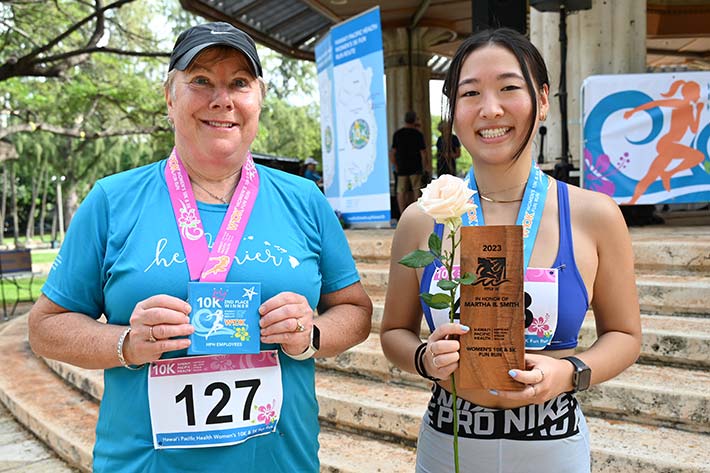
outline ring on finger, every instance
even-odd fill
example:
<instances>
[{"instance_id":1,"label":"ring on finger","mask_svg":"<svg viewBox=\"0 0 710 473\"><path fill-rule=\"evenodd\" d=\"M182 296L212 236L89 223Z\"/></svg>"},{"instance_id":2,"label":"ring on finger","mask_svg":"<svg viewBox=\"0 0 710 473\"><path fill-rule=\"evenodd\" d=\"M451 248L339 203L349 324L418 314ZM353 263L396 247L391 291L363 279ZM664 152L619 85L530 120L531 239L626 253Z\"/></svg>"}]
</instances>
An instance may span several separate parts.
<instances>
[{"instance_id":1,"label":"ring on finger","mask_svg":"<svg viewBox=\"0 0 710 473\"><path fill-rule=\"evenodd\" d=\"M537 367L535 368L540 371L541 375L541 379L540 382L542 382L544 380L545 374L543 370L541 368Z\"/></svg>"},{"instance_id":2,"label":"ring on finger","mask_svg":"<svg viewBox=\"0 0 710 473\"><path fill-rule=\"evenodd\" d=\"M153 326L150 326L149 329L149 341L153 343L157 342L158 341L155 337L153 333Z\"/></svg>"},{"instance_id":3,"label":"ring on finger","mask_svg":"<svg viewBox=\"0 0 710 473\"><path fill-rule=\"evenodd\" d=\"M436 361L437 356L432 354L432 363L435 368L437 368L439 367Z\"/></svg>"},{"instance_id":4,"label":"ring on finger","mask_svg":"<svg viewBox=\"0 0 710 473\"><path fill-rule=\"evenodd\" d=\"M303 332L305 329L304 325L301 323L300 319L296 319L296 327L295 332Z\"/></svg>"}]
</instances>

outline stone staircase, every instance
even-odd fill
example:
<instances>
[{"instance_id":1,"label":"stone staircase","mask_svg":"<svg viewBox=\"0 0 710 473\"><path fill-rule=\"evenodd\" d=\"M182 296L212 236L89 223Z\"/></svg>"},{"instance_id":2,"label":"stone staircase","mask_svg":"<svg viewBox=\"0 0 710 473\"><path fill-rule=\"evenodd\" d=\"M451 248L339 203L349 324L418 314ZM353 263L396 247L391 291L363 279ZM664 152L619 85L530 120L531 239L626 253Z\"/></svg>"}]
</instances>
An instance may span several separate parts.
<instances>
[{"instance_id":1,"label":"stone staircase","mask_svg":"<svg viewBox=\"0 0 710 473\"><path fill-rule=\"evenodd\" d=\"M617 378L579 395L592 433L593 472L710 473L710 227L657 226L632 229L643 324L642 352L638 362ZM321 471L342 473L369 472L413 472L417 432L429 395L429 383L415 375L403 372L389 364L382 354L378 336L389 264L392 230L347 231L363 282L374 300L373 332L366 342L337 357L318 361L317 384L321 423ZM86 370L34 357L27 344L26 317L19 317L1 327L0 348L6 357L0 367L0 399L16 418L67 462L83 471L90 471L95 420L103 387L101 372ZM595 341L594 317L589 313L580 335L580 347L585 348ZM423 339L428 331L422 326Z\"/></svg>"}]
</instances>

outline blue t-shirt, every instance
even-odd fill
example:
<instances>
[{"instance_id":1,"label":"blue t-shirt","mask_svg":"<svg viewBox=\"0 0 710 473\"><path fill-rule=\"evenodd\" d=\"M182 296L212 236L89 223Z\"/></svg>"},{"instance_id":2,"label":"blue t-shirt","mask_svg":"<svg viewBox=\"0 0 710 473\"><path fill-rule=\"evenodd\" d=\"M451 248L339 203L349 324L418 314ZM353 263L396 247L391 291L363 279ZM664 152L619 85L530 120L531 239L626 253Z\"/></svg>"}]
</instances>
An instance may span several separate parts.
<instances>
[{"instance_id":1,"label":"blue t-shirt","mask_svg":"<svg viewBox=\"0 0 710 473\"><path fill-rule=\"evenodd\" d=\"M165 181L164 160L99 180L76 213L43 291L48 298L64 308L97 318L103 313L111 324L127 325L135 304L155 294L167 294L186 299L189 273ZM251 439L232 447L153 450L147 392L147 368L135 372L121 367L104 370L105 391L100 409L94 453L94 472L207 472L211 471L268 472L318 472L318 405L315 395L314 360L294 361L279 351L283 388L283 405L276 432ZM358 281L359 277L344 234L332 209L316 186L302 178L257 165L260 178L260 190L227 281L256 281L261 283L263 301L285 290L305 295L311 307L316 307L321 295L342 289ZM227 205L197 203L210 247L227 211ZM164 358L185 356L185 351L167 353ZM262 345L262 349L275 349L278 345Z\"/></svg>"}]
</instances>

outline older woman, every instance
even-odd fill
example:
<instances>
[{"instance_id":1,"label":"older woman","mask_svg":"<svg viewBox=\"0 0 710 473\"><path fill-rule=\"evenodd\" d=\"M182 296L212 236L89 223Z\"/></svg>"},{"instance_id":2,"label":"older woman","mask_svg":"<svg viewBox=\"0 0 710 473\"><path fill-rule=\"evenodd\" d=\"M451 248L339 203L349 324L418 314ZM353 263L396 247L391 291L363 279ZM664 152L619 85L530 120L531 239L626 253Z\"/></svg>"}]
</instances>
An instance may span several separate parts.
<instances>
[{"instance_id":1,"label":"older woman","mask_svg":"<svg viewBox=\"0 0 710 473\"><path fill-rule=\"evenodd\" d=\"M371 303L362 288L346 240L335 215L320 191L305 179L255 165L248 149L256 136L265 88L260 61L252 38L225 22L192 27L179 35L171 55L165 91L169 119L174 125L175 147L168 159L99 180L78 210L40 298L30 313L30 344L37 354L84 367L105 370L105 389L98 422L94 458L94 472L235 471L318 472L318 425L313 356L333 356L362 341L370 331ZM260 354L185 356L196 328L188 299L188 282L196 281L214 291L216 301L228 282L260 283L262 304L258 306ZM96 320L104 313L107 323Z\"/></svg>"}]
</instances>

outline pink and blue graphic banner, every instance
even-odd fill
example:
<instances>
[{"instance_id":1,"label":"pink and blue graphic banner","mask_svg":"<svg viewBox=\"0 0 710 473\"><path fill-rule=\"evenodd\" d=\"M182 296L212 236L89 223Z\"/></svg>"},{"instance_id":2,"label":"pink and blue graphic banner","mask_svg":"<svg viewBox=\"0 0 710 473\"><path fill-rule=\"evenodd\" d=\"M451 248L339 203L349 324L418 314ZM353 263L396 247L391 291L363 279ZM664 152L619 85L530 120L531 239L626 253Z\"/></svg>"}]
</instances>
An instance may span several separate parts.
<instances>
[{"instance_id":1,"label":"pink and blue graphic banner","mask_svg":"<svg viewBox=\"0 0 710 473\"><path fill-rule=\"evenodd\" d=\"M607 194L620 204L700 203L710 201L710 72L685 72L591 76L585 80L582 89L583 104L582 177L583 187Z\"/></svg>"}]
</instances>

